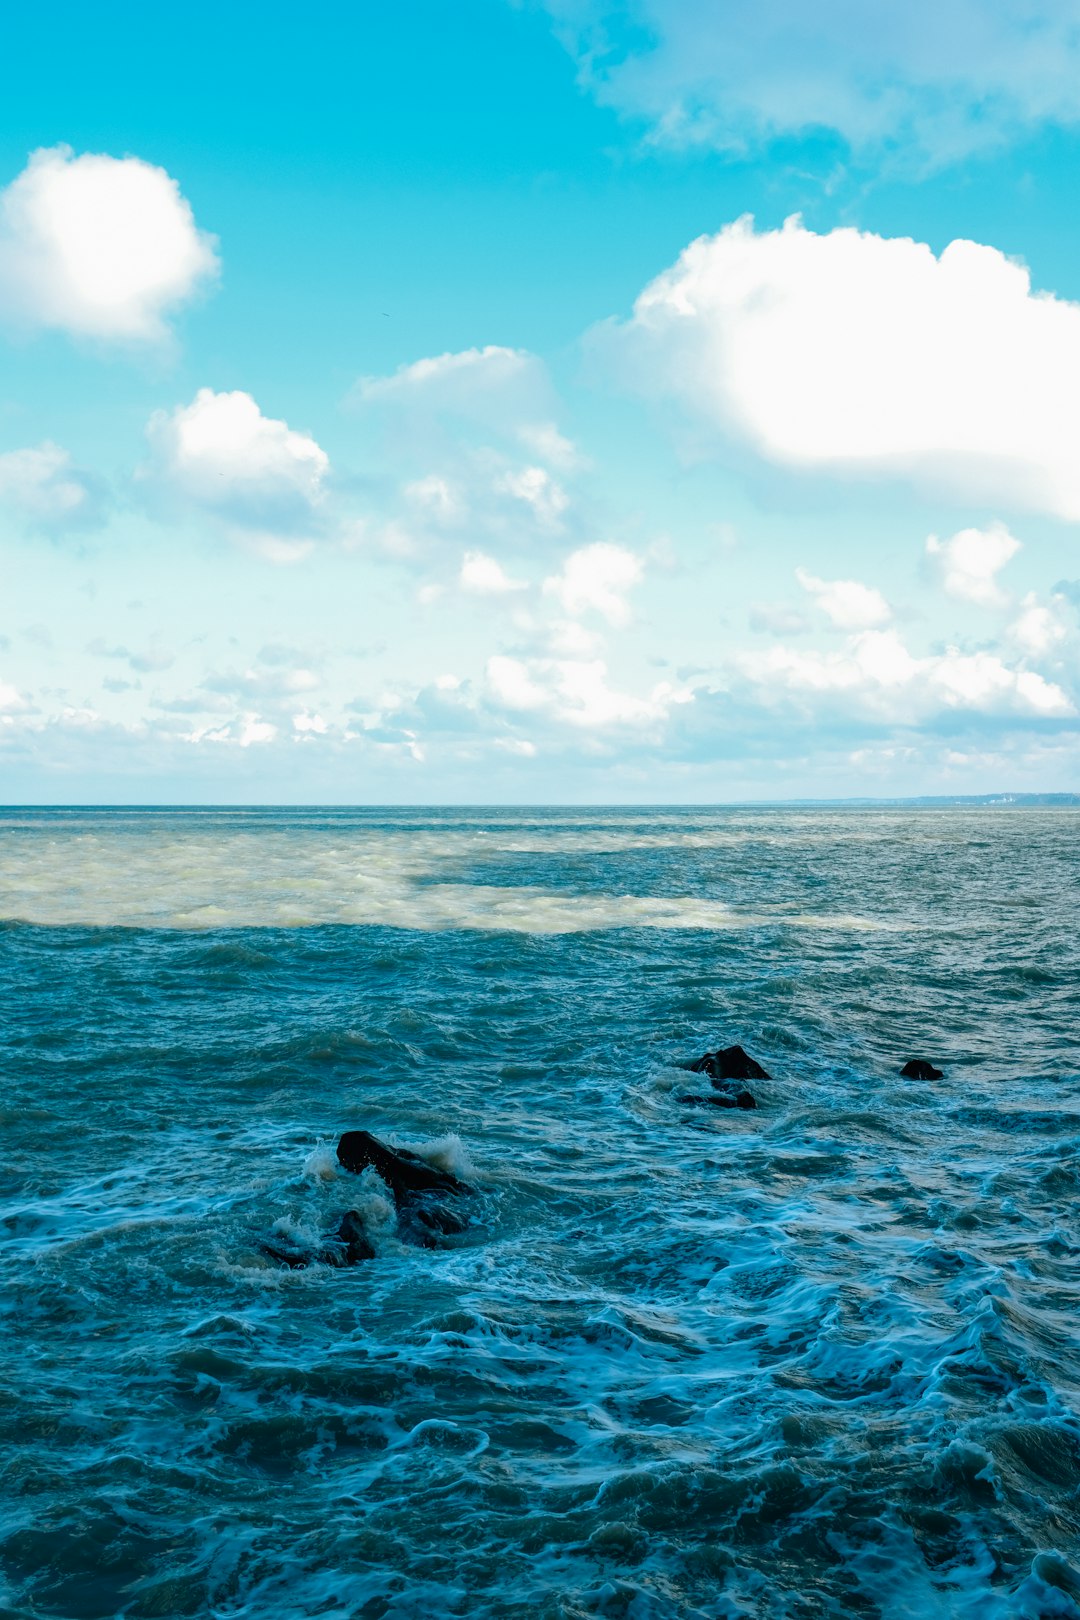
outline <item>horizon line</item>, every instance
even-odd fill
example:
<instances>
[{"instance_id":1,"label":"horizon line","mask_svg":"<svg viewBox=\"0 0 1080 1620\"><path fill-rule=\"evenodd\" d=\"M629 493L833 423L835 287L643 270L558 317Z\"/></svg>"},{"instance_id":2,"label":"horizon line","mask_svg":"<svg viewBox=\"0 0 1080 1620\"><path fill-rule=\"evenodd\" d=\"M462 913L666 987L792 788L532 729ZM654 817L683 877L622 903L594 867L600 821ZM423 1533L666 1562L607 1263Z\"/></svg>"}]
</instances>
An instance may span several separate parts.
<instances>
[{"instance_id":1,"label":"horizon line","mask_svg":"<svg viewBox=\"0 0 1080 1620\"><path fill-rule=\"evenodd\" d=\"M992 808L1080 807L1080 791L1001 790L978 794L937 794L817 797L797 796L784 799L752 798L737 800L628 801L518 800L496 801L467 800L359 801L224 801L124 800L20 801L0 802L0 815L14 811L347 811L460 810L487 811L526 810L622 811L627 810L703 810L917 806L934 807L977 805Z\"/></svg>"}]
</instances>

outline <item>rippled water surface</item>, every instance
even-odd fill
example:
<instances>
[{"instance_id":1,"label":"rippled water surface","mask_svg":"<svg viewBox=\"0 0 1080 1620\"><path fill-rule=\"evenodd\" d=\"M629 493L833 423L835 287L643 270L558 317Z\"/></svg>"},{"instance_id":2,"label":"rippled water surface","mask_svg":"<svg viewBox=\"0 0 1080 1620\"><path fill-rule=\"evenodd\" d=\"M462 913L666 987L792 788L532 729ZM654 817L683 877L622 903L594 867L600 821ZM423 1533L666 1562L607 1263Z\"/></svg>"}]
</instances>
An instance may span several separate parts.
<instances>
[{"instance_id":1,"label":"rippled water surface","mask_svg":"<svg viewBox=\"0 0 1080 1620\"><path fill-rule=\"evenodd\" d=\"M1004 811L4 812L0 817L0 1470L0 1616L396 1616L1027 1620L1080 1615L1080 1145L1077 813ZM344 1128L365 1128L467 1175L480 1188L470 1231L437 1251L404 1242L381 1184L334 1171L333 1143ZM687 1108L682 1061L738 1041L766 1066L755 1112ZM363 1210L378 1254L355 1269L283 1268L259 1247L271 1235L311 1254L350 1206ZM899 1078L907 1057L928 1056L946 1072L935 1084Z\"/></svg>"}]
</instances>

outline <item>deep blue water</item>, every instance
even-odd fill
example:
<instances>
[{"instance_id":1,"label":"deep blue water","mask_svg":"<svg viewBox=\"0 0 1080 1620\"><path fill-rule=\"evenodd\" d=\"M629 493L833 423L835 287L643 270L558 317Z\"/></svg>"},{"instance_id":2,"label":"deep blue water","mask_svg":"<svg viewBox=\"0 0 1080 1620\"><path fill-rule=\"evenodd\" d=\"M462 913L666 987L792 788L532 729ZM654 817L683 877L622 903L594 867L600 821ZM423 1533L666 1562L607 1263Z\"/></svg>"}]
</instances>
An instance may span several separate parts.
<instances>
[{"instance_id":1,"label":"deep blue water","mask_svg":"<svg viewBox=\"0 0 1080 1620\"><path fill-rule=\"evenodd\" d=\"M0 814L0 1616L402 1617L406 1616L994 1620L1080 1616L1080 1113L1077 811L4 812ZM334 1171L333 1143L344 1128L366 1128L469 1176L480 1189L470 1232L435 1251L403 1242L381 1184ZM755 1112L687 1108L682 1061L738 1041L766 1066ZM346 1208L361 1207L378 1253L356 1269L282 1268L259 1247L268 1237L312 1254ZM912 1055L937 1061L945 1078L927 1084L898 1077Z\"/></svg>"}]
</instances>

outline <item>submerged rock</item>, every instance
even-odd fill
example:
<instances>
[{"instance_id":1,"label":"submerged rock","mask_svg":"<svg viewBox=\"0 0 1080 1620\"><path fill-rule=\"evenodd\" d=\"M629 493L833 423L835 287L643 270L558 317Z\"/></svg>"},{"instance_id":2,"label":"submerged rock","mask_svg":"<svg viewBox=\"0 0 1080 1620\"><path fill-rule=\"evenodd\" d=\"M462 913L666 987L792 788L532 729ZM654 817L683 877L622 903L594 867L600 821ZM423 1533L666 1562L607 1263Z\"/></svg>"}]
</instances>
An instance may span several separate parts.
<instances>
[{"instance_id":1,"label":"submerged rock","mask_svg":"<svg viewBox=\"0 0 1080 1620\"><path fill-rule=\"evenodd\" d=\"M707 1053L689 1065L691 1072L708 1074L714 1081L737 1081L770 1079L768 1073L739 1045L734 1045L729 1048Z\"/></svg>"},{"instance_id":2,"label":"submerged rock","mask_svg":"<svg viewBox=\"0 0 1080 1620\"><path fill-rule=\"evenodd\" d=\"M708 1094L682 1094L678 1100L684 1104L694 1106L712 1106L724 1108L755 1109L757 1105L755 1098L749 1090L743 1088L736 1092L716 1090Z\"/></svg>"},{"instance_id":3,"label":"submerged rock","mask_svg":"<svg viewBox=\"0 0 1080 1620\"><path fill-rule=\"evenodd\" d=\"M433 1165L408 1150L389 1147L366 1131L351 1131L343 1134L337 1148L338 1160L346 1170L358 1174L370 1166L391 1190L402 1235L424 1247L435 1247L439 1236L457 1235L467 1229L468 1218L444 1200L473 1194L474 1188L449 1172Z\"/></svg>"},{"instance_id":4,"label":"submerged rock","mask_svg":"<svg viewBox=\"0 0 1080 1620\"><path fill-rule=\"evenodd\" d=\"M256 1246L263 1255L291 1269L302 1269L316 1262L317 1257L316 1253L282 1239L276 1235L272 1238L259 1238Z\"/></svg>"},{"instance_id":5,"label":"submerged rock","mask_svg":"<svg viewBox=\"0 0 1080 1620\"><path fill-rule=\"evenodd\" d=\"M285 1233L277 1232L259 1241L258 1247L267 1257L292 1269L303 1269L316 1264L323 1264L338 1268L354 1265L374 1257L375 1251L370 1241L360 1212L354 1209L345 1213L335 1234L316 1247L311 1247Z\"/></svg>"},{"instance_id":6,"label":"submerged rock","mask_svg":"<svg viewBox=\"0 0 1080 1620\"><path fill-rule=\"evenodd\" d=\"M338 1240L344 1247L343 1264L352 1265L374 1257L375 1251L370 1241L360 1212L351 1208L343 1217L338 1230Z\"/></svg>"},{"instance_id":7,"label":"submerged rock","mask_svg":"<svg viewBox=\"0 0 1080 1620\"><path fill-rule=\"evenodd\" d=\"M924 1081L937 1080L943 1078L943 1072L924 1059L913 1059L908 1061L900 1071L901 1077Z\"/></svg>"},{"instance_id":8,"label":"submerged rock","mask_svg":"<svg viewBox=\"0 0 1080 1620\"><path fill-rule=\"evenodd\" d=\"M391 1148L366 1131L348 1131L340 1139L336 1155L343 1168L358 1175L370 1166L389 1188L397 1213L400 1236L427 1249L436 1247L440 1238L460 1234L468 1228L468 1217L447 1201L475 1192L469 1184L405 1149ZM318 1244L279 1230L258 1241L259 1250L269 1258L294 1270L321 1263L335 1267L352 1266L374 1258L376 1252L359 1209L346 1210L335 1233Z\"/></svg>"}]
</instances>

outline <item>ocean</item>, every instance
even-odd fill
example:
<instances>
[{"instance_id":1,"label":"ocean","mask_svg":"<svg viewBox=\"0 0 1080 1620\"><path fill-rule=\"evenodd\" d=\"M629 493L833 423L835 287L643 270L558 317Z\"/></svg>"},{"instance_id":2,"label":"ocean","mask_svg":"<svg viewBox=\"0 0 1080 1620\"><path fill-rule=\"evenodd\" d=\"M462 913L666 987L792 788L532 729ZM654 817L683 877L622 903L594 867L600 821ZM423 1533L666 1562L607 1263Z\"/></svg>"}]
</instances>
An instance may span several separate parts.
<instances>
[{"instance_id":1,"label":"ocean","mask_svg":"<svg viewBox=\"0 0 1080 1620\"><path fill-rule=\"evenodd\" d=\"M1072 809L3 811L0 815L0 1614L4 1617L401 1617L1018 1620L1080 1615L1080 942L1080 813ZM345 1172L334 1151L343 1130L366 1130L469 1183L467 1229L423 1247L373 1170ZM764 1067L753 1110L686 1103L711 1085L684 1064L737 1043ZM375 1254L349 1267L329 1263L326 1238L357 1208ZM901 1078L910 1057L935 1063L940 1080Z\"/></svg>"}]
</instances>

